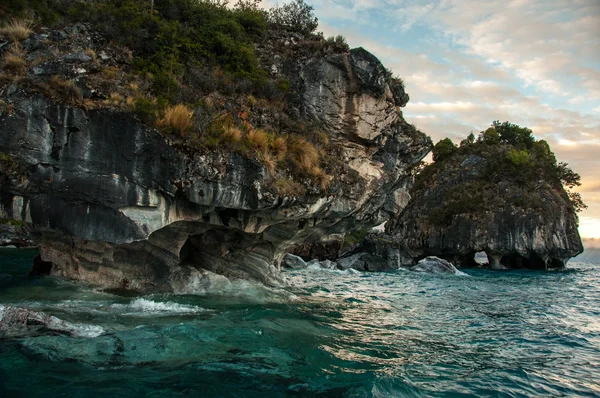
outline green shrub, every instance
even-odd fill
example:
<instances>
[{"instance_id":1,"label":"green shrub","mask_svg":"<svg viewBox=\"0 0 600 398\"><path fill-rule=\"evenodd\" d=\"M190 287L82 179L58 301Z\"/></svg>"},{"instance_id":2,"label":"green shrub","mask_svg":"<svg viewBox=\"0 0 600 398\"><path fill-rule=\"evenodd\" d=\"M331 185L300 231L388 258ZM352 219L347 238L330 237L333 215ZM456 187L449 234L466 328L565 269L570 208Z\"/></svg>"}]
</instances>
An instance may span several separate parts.
<instances>
[{"instance_id":1,"label":"green shrub","mask_svg":"<svg viewBox=\"0 0 600 398\"><path fill-rule=\"evenodd\" d=\"M277 85L277 89L281 91L282 92L288 92L291 88L290 82L287 79L281 78L279 80L278 78L276 85Z\"/></svg>"},{"instance_id":2,"label":"green shrub","mask_svg":"<svg viewBox=\"0 0 600 398\"><path fill-rule=\"evenodd\" d=\"M486 130L480 134L480 141L486 144L493 145L497 145L500 141L500 136L497 130L492 127L491 127Z\"/></svg>"},{"instance_id":3,"label":"green shrub","mask_svg":"<svg viewBox=\"0 0 600 398\"><path fill-rule=\"evenodd\" d=\"M6 224L12 226L22 227L24 226L24 222L20 220L17 220L11 219L7 221Z\"/></svg>"},{"instance_id":4,"label":"green shrub","mask_svg":"<svg viewBox=\"0 0 600 398\"><path fill-rule=\"evenodd\" d=\"M512 149L508 152L507 157L508 159L515 168L527 167L531 167L533 162L529 152L526 150L522 150Z\"/></svg>"},{"instance_id":5,"label":"green shrub","mask_svg":"<svg viewBox=\"0 0 600 398\"><path fill-rule=\"evenodd\" d=\"M194 67L201 61L215 66L237 78L244 78L259 86L265 83L268 75L260 66L254 50L253 40L267 30L266 13L260 10L247 7L228 8L217 2L201 0L154 0L154 12L150 13L148 3L135 0L107 0L99 2L76 3L69 11L74 18L87 20L95 24L108 38L134 50L134 65L139 73L151 73L154 77L153 91L157 94L174 100L180 81L189 68Z\"/></svg>"},{"instance_id":6,"label":"green shrub","mask_svg":"<svg viewBox=\"0 0 600 398\"><path fill-rule=\"evenodd\" d=\"M530 130L507 122L502 123L494 122L491 127L481 132L477 141L472 133L464 140L458 148L448 139L441 140L434 146L433 155L435 162L427 166L417 175L411 192L413 196L423 193L439 195L439 188L448 182L439 180L441 171L445 171L445 180L463 172L456 166L470 155L474 155L485 160L485 166L480 167L476 174L465 176L466 180L458 187L444 192L444 197L436 197L437 203L428 214L430 221L436 225L448 225L452 220L452 215L493 209L506 204L498 200L506 195L498 190L498 183L509 183L512 190L521 189L521 193L512 195L508 202L526 209L532 208L548 210L549 201L536 194L540 189L540 183L557 191L564 188L574 211L578 212L586 208L579 194L569 191L575 187L581 185L581 177L565 163L559 163L545 140L536 141Z\"/></svg>"},{"instance_id":7,"label":"green shrub","mask_svg":"<svg viewBox=\"0 0 600 398\"><path fill-rule=\"evenodd\" d=\"M45 24L50 24L55 22L61 17L61 11L64 11L68 7L67 0L5 0L0 5L0 20L5 20L16 17L28 17L32 16L38 21Z\"/></svg>"},{"instance_id":8,"label":"green shrub","mask_svg":"<svg viewBox=\"0 0 600 398\"><path fill-rule=\"evenodd\" d=\"M367 229L363 228L362 229L358 229L350 233L345 235L342 247L344 250L347 249L356 244L358 244L367 236L371 229Z\"/></svg>"},{"instance_id":9,"label":"green shrub","mask_svg":"<svg viewBox=\"0 0 600 398\"><path fill-rule=\"evenodd\" d=\"M441 140L434 146L433 151L433 159L435 162L442 161L446 159L451 157L456 152L457 148L455 144L448 138L444 138L446 139Z\"/></svg>"},{"instance_id":10,"label":"green shrub","mask_svg":"<svg viewBox=\"0 0 600 398\"><path fill-rule=\"evenodd\" d=\"M133 111L139 119L143 122L147 124L151 124L155 121L156 117L159 107L156 101L146 97L140 97L135 100L133 107Z\"/></svg>"}]
</instances>

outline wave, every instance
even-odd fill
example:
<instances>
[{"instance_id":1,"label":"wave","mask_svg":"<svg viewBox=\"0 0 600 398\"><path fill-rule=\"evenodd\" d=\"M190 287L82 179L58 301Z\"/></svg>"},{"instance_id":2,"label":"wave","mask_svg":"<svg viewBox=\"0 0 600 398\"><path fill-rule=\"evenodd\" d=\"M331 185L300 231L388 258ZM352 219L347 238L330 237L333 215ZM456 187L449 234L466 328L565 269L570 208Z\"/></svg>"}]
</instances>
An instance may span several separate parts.
<instances>
[{"instance_id":1,"label":"wave","mask_svg":"<svg viewBox=\"0 0 600 398\"><path fill-rule=\"evenodd\" d=\"M138 298L127 304L113 304L109 307L124 312L124 315L134 315L145 316L149 314L158 315L187 314L191 314L209 311L209 310L196 306L187 305L169 301L167 302L158 302L143 298Z\"/></svg>"}]
</instances>

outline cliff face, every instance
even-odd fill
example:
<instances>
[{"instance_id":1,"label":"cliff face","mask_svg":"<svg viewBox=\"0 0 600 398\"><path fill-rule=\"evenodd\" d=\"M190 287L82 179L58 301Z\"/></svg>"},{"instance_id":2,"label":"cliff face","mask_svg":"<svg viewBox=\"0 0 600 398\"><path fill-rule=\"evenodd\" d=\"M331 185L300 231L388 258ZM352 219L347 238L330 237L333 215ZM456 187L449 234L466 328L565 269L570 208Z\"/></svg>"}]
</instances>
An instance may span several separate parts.
<instances>
[{"instance_id":1,"label":"cliff face","mask_svg":"<svg viewBox=\"0 0 600 398\"><path fill-rule=\"evenodd\" d=\"M476 266L474 255L478 252L486 252L491 268L524 268L543 269L564 267L568 259L582 252L583 248L577 229L577 216L568 195L558 180L551 178L553 167L540 168L542 161L537 159L554 159L546 144L535 142L527 154L525 150L517 151L504 144L489 144L478 142L469 144L447 159L434 163L426 168L413 188L411 200L400 216L386 226L387 232L400 247L413 258L417 259L432 255L442 257L462 266ZM515 164L515 153L521 154L523 164Z\"/></svg>"},{"instance_id":2,"label":"cliff face","mask_svg":"<svg viewBox=\"0 0 600 398\"><path fill-rule=\"evenodd\" d=\"M132 113L109 109L92 109L66 105L28 89L32 80L45 78L47 65L66 66L85 95L94 96L94 88L85 85L93 71L82 57L67 64L54 59L28 69L28 85L16 80L2 91L3 99L13 108L0 115L0 151L18 166L0 178L3 215L32 224L42 259L53 263L52 274L86 281L102 287L157 291L194 292L231 279L253 279L271 286L282 284L277 268L284 252L293 246L319 241L325 237L379 224L403 208L412 179L410 171L432 147L429 139L403 120L398 108L409 99L402 88L392 82L379 61L365 50L361 49L327 56L279 57L272 66L272 73L288 78L292 87L286 99L291 114L318 126L338 149L342 166L328 189L300 194L281 194L269 188L273 179L267 167L255 158L221 150L191 151L177 148L170 139L137 120ZM80 32L60 31L67 37Z\"/></svg>"}]
</instances>

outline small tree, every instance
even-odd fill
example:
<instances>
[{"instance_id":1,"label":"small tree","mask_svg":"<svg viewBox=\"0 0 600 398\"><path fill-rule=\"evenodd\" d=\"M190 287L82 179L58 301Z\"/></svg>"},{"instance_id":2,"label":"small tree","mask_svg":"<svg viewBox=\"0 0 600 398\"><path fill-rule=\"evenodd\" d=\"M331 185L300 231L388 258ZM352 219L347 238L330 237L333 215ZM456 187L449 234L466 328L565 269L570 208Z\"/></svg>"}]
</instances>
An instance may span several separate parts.
<instances>
[{"instance_id":1,"label":"small tree","mask_svg":"<svg viewBox=\"0 0 600 398\"><path fill-rule=\"evenodd\" d=\"M273 7L269 12L269 19L272 23L288 27L295 31L305 34L313 33L318 28L318 20L313 13L314 8L303 1L305 0L293 0L292 2L279 6Z\"/></svg>"},{"instance_id":2,"label":"small tree","mask_svg":"<svg viewBox=\"0 0 600 398\"><path fill-rule=\"evenodd\" d=\"M492 124L493 128L497 131L500 137L501 141L511 145L531 149L535 141L532 132L529 128L523 127L507 122L500 123L499 121L494 121Z\"/></svg>"},{"instance_id":3,"label":"small tree","mask_svg":"<svg viewBox=\"0 0 600 398\"><path fill-rule=\"evenodd\" d=\"M488 129L481 133L480 137L480 141L487 144L495 145L499 143L500 141L500 137L497 130L493 127L488 128Z\"/></svg>"},{"instance_id":4,"label":"small tree","mask_svg":"<svg viewBox=\"0 0 600 398\"><path fill-rule=\"evenodd\" d=\"M452 156L456 152L457 148L455 144L448 138L444 138L446 139L441 140L434 146L433 151L433 159L435 162L442 161Z\"/></svg>"},{"instance_id":5,"label":"small tree","mask_svg":"<svg viewBox=\"0 0 600 398\"><path fill-rule=\"evenodd\" d=\"M460 147L464 147L472 144L475 143L475 135L471 132L466 139L463 139L460 144Z\"/></svg>"},{"instance_id":6,"label":"small tree","mask_svg":"<svg viewBox=\"0 0 600 398\"><path fill-rule=\"evenodd\" d=\"M260 10L260 4L262 0L238 0L234 7L239 10L244 11L256 11Z\"/></svg>"}]
</instances>

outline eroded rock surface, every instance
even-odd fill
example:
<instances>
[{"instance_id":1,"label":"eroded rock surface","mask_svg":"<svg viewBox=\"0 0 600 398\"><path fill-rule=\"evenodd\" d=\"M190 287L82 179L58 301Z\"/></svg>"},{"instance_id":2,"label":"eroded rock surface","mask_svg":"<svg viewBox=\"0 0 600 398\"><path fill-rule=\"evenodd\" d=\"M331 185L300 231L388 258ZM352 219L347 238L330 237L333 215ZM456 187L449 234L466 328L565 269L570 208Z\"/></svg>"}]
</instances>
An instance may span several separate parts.
<instances>
[{"instance_id":1,"label":"eroded rock surface","mask_svg":"<svg viewBox=\"0 0 600 398\"><path fill-rule=\"evenodd\" d=\"M292 269L302 269L307 267L307 263L300 257L289 253L284 256L282 263L282 266Z\"/></svg>"},{"instance_id":2,"label":"eroded rock surface","mask_svg":"<svg viewBox=\"0 0 600 398\"><path fill-rule=\"evenodd\" d=\"M19 248L26 247L30 247L34 245L31 239L29 232L29 228L26 226L13 225L0 223L0 247L14 247Z\"/></svg>"},{"instance_id":3,"label":"eroded rock surface","mask_svg":"<svg viewBox=\"0 0 600 398\"><path fill-rule=\"evenodd\" d=\"M103 328L93 325L81 325L68 322L46 313L18 307L4 305L0 305L0 336L5 337L21 337L29 335L48 334L62 334L77 337L94 337L98 336L104 332Z\"/></svg>"},{"instance_id":4,"label":"eroded rock surface","mask_svg":"<svg viewBox=\"0 0 600 398\"><path fill-rule=\"evenodd\" d=\"M446 274L465 275L464 273L456 269L454 265L447 261L443 259L434 256L430 256L426 258L421 260L415 265L410 268L410 271L417 272L423 272L435 274Z\"/></svg>"},{"instance_id":5,"label":"eroded rock surface","mask_svg":"<svg viewBox=\"0 0 600 398\"><path fill-rule=\"evenodd\" d=\"M288 99L291 112L321 128L340 149L340 161L344 168L327 190L299 195L280 195L267 188L270 176L265 166L255 159L224 151L185 152L174 147L164 136L140 123L131 113L107 109L86 110L61 104L12 84L4 93L14 110L0 115L0 151L19 161L19 171L0 179L1 205L7 215L33 225L42 260L53 263L51 274L82 280L107 288L122 288L150 291L190 292L208 285L218 276L230 279L248 279L272 286L283 284L277 268L288 249L360 228L377 225L400 211L404 207L412 177L411 170L431 148L430 139L404 121L398 109L409 99L402 88L392 83L380 62L364 49L356 49L346 53L314 58L283 60L279 73L287 76L293 88ZM85 92L86 59L76 53L58 66L79 63L77 82Z\"/></svg>"},{"instance_id":6,"label":"eroded rock surface","mask_svg":"<svg viewBox=\"0 0 600 398\"><path fill-rule=\"evenodd\" d=\"M575 209L552 166L556 159L545 142L535 142L532 137L532 149L528 152L516 152L513 146L503 143L490 144L480 141L462 146L453 156L428 166L419 177L411 192L412 199L399 216L386 224L386 231L400 250L417 260L429 256L438 256L462 267L478 267L475 256L478 252L485 252L489 260L489 267L493 269L519 268L542 269L559 269L564 267L569 259L583 251ZM510 157L515 153L526 153L532 164L517 166ZM537 159L544 159L538 163L533 162Z\"/></svg>"}]
</instances>

